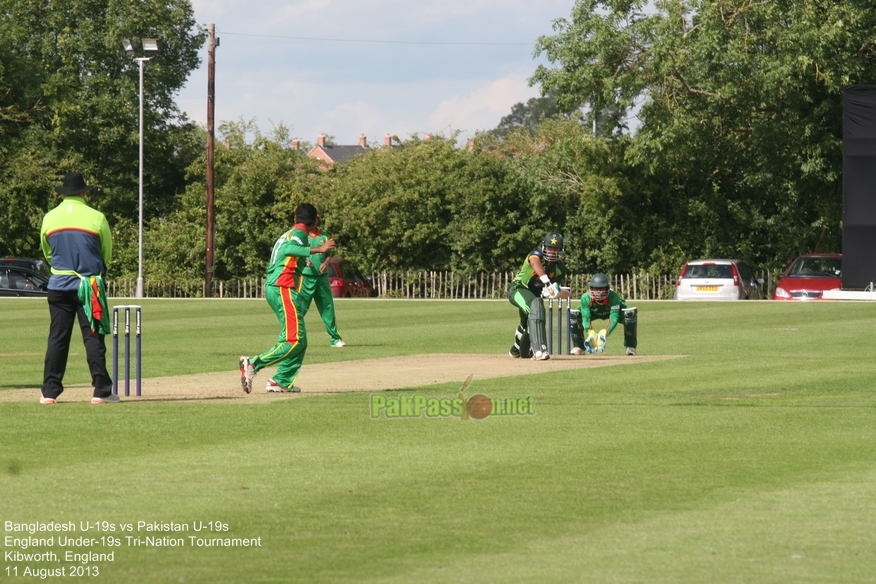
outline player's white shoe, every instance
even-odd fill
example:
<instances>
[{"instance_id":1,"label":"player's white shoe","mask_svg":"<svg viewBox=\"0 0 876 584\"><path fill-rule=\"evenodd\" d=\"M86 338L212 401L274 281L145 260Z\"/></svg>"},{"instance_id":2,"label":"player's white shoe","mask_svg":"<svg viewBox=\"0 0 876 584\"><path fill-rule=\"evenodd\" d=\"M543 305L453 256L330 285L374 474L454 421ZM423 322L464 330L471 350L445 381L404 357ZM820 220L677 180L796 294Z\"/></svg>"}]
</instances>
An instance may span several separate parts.
<instances>
[{"instance_id":1,"label":"player's white shoe","mask_svg":"<svg viewBox=\"0 0 876 584\"><path fill-rule=\"evenodd\" d=\"M628 347L626 350L626 355L631 356L635 356L636 354L636 349L632 347Z\"/></svg>"},{"instance_id":2,"label":"player's white shoe","mask_svg":"<svg viewBox=\"0 0 876 584\"><path fill-rule=\"evenodd\" d=\"M346 343L341 339L336 340L338 341L332 341L330 346L332 347L330 348L337 348L346 347Z\"/></svg>"},{"instance_id":3,"label":"player's white shoe","mask_svg":"<svg viewBox=\"0 0 876 584\"><path fill-rule=\"evenodd\" d=\"M301 388L298 386L294 386L290 389L281 386L275 381L272 379L268 379L266 386L266 392L275 392L279 393L286 392L298 393L301 392Z\"/></svg>"},{"instance_id":4,"label":"player's white shoe","mask_svg":"<svg viewBox=\"0 0 876 584\"><path fill-rule=\"evenodd\" d=\"M579 347L574 347L570 350L570 354L575 355L584 355L585 353L584 349L582 349Z\"/></svg>"},{"instance_id":5,"label":"player's white shoe","mask_svg":"<svg viewBox=\"0 0 876 584\"><path fill-rule=\"evenodd\" d=\"M536 351L533 357L534 360L548 360L550 359L550 355L548 351Z\"/></svg>"}]
</instances>

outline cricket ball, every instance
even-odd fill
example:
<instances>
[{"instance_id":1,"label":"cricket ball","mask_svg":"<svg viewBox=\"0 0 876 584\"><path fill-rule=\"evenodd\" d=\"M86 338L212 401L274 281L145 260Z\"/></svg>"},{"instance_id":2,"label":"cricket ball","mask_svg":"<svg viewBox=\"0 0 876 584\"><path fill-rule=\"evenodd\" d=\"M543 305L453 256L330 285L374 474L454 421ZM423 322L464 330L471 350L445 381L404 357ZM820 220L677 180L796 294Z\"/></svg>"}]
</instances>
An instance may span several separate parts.
<instances>
[{"instance_id":1,"label":"cricket ball","mask_svg":"<svg viewBox=\"0 0 876 584\"><path fill-rule=\"evenodd\" d=\"M470 417L477 419L482 419L488 416L492 410L492 401L486 396L478 393L470 398L467 403L467 407Z\"/></svg>"}]
</instances>

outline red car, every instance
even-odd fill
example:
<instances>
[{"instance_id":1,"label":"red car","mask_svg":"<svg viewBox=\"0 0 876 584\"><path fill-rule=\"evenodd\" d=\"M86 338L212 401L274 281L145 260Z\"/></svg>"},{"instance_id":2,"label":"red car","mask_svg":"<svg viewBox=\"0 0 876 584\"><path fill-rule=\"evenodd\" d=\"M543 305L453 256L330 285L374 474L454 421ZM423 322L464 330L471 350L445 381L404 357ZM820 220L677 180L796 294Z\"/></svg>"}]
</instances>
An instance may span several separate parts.
<instances>
[{"instance_id":1,"label":"red car","mask_svg":"<svg viewBox=\"0 0 876 584\"><path fill-rule=\"evenodd\" d=\"M842 254L810 254L800 256L794 260L782 275L772 296L772 300L820 300L824 291L842 288Z\"/></svg>"},{"instance_id":2,"label":"red car","mask_svg":"<svg viewBox=\"0 0 876 584\"><path fill-rule=\"evenodd\" d=\"M329 281L333 298L366 297L373 297L377 295L370 280L362 275L355 265L348 261L343 259L333 257L330 261L328 268Z\"/></svg>"}]
</instances>

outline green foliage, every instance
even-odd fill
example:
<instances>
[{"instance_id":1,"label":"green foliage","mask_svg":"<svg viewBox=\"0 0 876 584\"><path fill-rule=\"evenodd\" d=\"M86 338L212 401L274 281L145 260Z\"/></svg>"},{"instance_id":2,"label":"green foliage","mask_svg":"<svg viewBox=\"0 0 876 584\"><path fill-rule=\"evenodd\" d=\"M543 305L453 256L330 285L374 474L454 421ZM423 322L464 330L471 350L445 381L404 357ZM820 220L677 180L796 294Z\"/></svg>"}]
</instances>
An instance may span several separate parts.
<instances>
[{"instance_id":1,"label":"green foliage","mask_svg":"<svg viewBox=\"0 0 876 584\"><path fill-rule=\"evenodd\" d=\"M451 218L446 205L447 190L459 186L459 172L464 163L460 152L454 148L452 140L439 137L423 140L416 137L391 149L374 150L336 167L330 174L330 192L324 213L326 229L341 238L344 253L360 262L362 270L370 270L378 267L413 268L446 267L449 262L449 243L446 238L447 228Z\"/></svg>"},{"instance_id":2,"label":"green foliage","mask_svg":"<svg viewBox=\"0 0 876 584\"><path fill-rule=\"evenodd\" d=\"M738 255L764 266L778 266L801 251L840 250L841 189L841 89L845 84L869 82L876 76L876 47L872 35L876 16L869 5L850 1L820 0L760 2L713 0L667 0L655 3L655 11L645 11L643 0L581 0L576 3L571 18L555 21L555 36L540 38L537 49L558 66L540 66L531 80L557 92L560 105L584 101L596 108L627 110L639 103L641 125L628 151L629 163L646 167L651 190L661 195L662 209L656 214L663 247L652 252L651 261L662 264L670 256L677 262L692 256Z\"/></svg>"},{"instance_id":3,"label":"green foliage","mask_svg":"<svg viewBox=\"0 0 876 584\"><path fill-rule=\"evenodd\" d=\"M758 267L777 268L802 251L841 251L841 87L876 79L876 13L868 4L851 0L658 0L577 0L569 17L554 22L554 34L540 38L535 49L551 62L536 69L531 81L542 86L543 97L516 104L495 130L479 135L469 149L456 147L456 136L396 141L396 147L375 149L326 171L290 147L290 129L282 125L265 137L253 121L224 122L215 159L215 278L260 277L275 238L291 226L295 205L310 200L321 210L325 228L339 239L338 253L358 263L363 270L452 269L460 273L515 269L549 229L566 235L568 264L576 271L668 273L693 256L738 256ZM78 169L98 188L92 201L108 215L117 242L111 277L133 277L137 268L138 65L123 55L120 38L158 37L163 51L145 65L145 274L154 278L201 278L204 272L205 224L205 135L179 113L172 97L196 65L204 34L196 28L190 1L0 0L0 254L39 255L38 228L43 213L58 201L52 190L65 170ZM622 130L633 112L640 122L632 136ZM585 124L576 119L583 103L589 108Z\"/></svg>"},{"instance_id":4,"label":"green foliage","mask_svg":"<svg viewBox=\"0 0 876 584\"><path fill-rule=\"evenodd\" d=\"M321 174L316 163L290 147L289 132L285 126L277 126L271 136L263 136L254 120L220 123L218 144L228 141L230 148L218 147L215 152L214 169L214 278L229 279L263 275L271 249L277 237L293 226L294 208L301 202L312 201L319 205ZM175 211L150 221L147 244L149 261L144 271L148 276L160 279L204 278L206 263L206 159L204 153L189 168L188 185Z\"/></svg>"},{"instance_id":5,"label":"green foliage","mask_svg":"<svg viewBox=\"0 0 876 584\"><path fill-rule=\"evenodd\" d=\"M277 238L294 225L294 208L301 202L310 201L319 206L319 189L320 172L316 162L307 158L299 151L281 147L275 142L260 137L244 152L230 150L217 157L217 175L220 167L223 178L221 185L216 191L216 273L218 278L232 278L255 274L263 274L273 245Z\"/></svg>"},{"instance_id":6,"label":"green foliage","mask_svg":"<svg viewBox=\"0 0 876 584\"><path fill-rule=\"evenodd\" d=\"M144 127L145 163L144 188L147 218L158 216L170 210L184 187L184 171L199 148L186 139L191 130L172 99L200 60L197 52L205 35L196 29L190 0L147 2L76 0L0 0L0 154L0 207L27 212L28 220L37 220L55 202L48 185L58 185L64 172L73 169L81 171L90 183L98 186L92 200L107 214L112 226L120 219L138 216L138 134L139 66L123 53L121 38L158 38L161 52L150 60L144 70ZM7 253L38 254L38 227L36 237L3 239ZM20 233L28 226L12 216L0 228L2 232Z\"/></svg>"},{"instance_id":7,"label":"green foliage","mask_svg":"<svg viewBox=\"0 0 876 584\"><path fill-rule=\"evenodd\" d=\"M515 182L525 197L519 208L525 211L517 220L524 245L517 260L522 261L523 254L539 244L545 232L553 230L563 233L567 249L565 261L575 271L620 271L638 265L650 240L650 233L642 227L650 212L648 198L637 188L635 171L625 163L624 157L629 144L629 139L604 140L594 137L588 129L575 121L555 119L543 122L534 132L523 129L508 134L499 142L484 136L479 143L482 147L500 157L512 172L508 180Z\"/></svg>"},{"instance_id":8,"label":"green foliage","mask_svg":"<svg viewBox=\"0 0 876 584\"><path fill-rule=\"evenodd\" d=\"M301 201L313 201L321 211L324 228L340 242L336 253L357 263L364 271L388 269L399 270L450 269L460 273L517 269L528 251L538 247L546 231L557 230L566 236L568 262L576 271L621 271L645 259L654 234L641 226L649 224L650 199L639 186L640 178L624 161L629 139L601 140L575 121L556 119L542 123L535 132L522 127L500 138L483 133L470 148L456 148L455 137L412 138L391 149L376 149L320 173L314 163L287 147L284 131L269 138L261 135L253 122L224 125L223 130L232 147L216 153L216 222L217 278L260 275L273 241L291 222L292 210ZM192 166L192 184L180 211L154 227L158 239L168 242L150 252L159 255L165 276L182 269L191 278L203 264L195 243L203 232L201 163Z\"/></svg>"},{"instance_id":9,"label":"green foliage","mask_svg":"<svg viewBox=\"0 0 876 584\"><path fill-rule=\"evenodd\" d=\"M486 270L507 270L517 267L525 254L542 238L547 226L530 227L541 218L539 212L534 213L527 187L507 158L483 148L460 149L455 146L456 137L433 137L424 140L415 137L391 149L375 150L341 165L326 175L329 193L324 212L327 230L341 238L338 253L358 263L365 270L388 269L452 269L464 273Z\"/></svg>"},{"instance_id":10,"label":"green foliage","mask_svg":"<svg viewBox=\"0 0 876 584\"><path fill-rule=\"evenodd\" d=\"M469 152L460 152L463 163L455 187L448 192L446 203L451 219L446 229L451 256L448 267L458 273L470 273L482 271L507 270L519 267L524 255L535 243L529 236L528 225L533 221L529 209L529 197L524 185L507 161L479 148Z\"/></svg>"},{"instance_id":11,"label":"green foliage","mask_svg":"<svg viewBox=\"0 0 876 584\"><path fill-rule=\"evenodd\" d=\"M496 136L504 137L511 131L522 128L535 129L541 122L562 114L557 102L557 93L554 89L545 96L530 98L526 103L520 102L513 105L510 113L502 118L496 128L490 131Z\"/></svg>"},{"instance_id":12,"label":"green foliage","mask_svg":"<svg viewBox=\"0 0 876 584\"><path fill-rule=\"evenodd\" d=\"M40 248L40 230L42 218L51 201L55 201L54 187L60 184L55 178L51 169L41 155L40 150L23 140L24 144L16 144L5 159L5 164L0 163L0 240L0 256L19 255L29 257L44 257Z\"/></svg>"}]
</instances>

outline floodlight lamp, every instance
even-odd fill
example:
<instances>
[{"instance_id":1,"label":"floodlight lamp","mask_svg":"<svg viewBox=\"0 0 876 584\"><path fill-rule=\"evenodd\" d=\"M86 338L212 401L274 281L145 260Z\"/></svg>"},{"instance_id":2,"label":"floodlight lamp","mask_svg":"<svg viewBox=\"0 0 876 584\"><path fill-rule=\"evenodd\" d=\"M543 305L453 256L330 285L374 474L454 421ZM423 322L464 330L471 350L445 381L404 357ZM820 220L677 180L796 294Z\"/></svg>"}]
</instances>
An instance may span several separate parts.
<instances>
[{"instance_id":1,"label":"floodlight lamp","mask_svg":"<svg viewBox=\"0 0 876 584\"><path fill-rule=\"evenodd\" d=\"M157 39L153 39L143 38L142 43L144 53L148 56L154 55L159 52Z\"/></svg>"},{"instance_id":2,"label":"floodlight lamp","mask_svg":"<svg viewBox=\"0 0 876 584\"><path fill-rule=\"evenodd\" d=\"M122 44L126 54L130 58L134 58L136 51L133 43L130 39L124 38L122 40Z\"/></svg>"}]
</instances>

